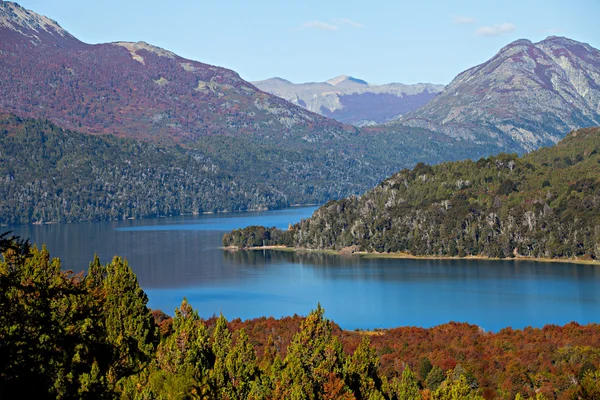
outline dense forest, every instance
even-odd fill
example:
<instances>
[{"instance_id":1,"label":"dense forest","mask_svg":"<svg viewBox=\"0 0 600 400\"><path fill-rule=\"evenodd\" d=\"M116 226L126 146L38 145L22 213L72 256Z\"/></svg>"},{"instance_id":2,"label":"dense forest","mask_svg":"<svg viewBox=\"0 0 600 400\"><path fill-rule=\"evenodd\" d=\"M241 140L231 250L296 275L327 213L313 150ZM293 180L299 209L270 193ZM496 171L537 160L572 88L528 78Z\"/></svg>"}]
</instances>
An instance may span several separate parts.
<instances>
[{"instance_id":1,"label":"dense forest","mask_svg":"<svg viewBox=\"0 0 600 400\"><path fill-rule=\"evenodd\" d=\"M433 166L419 163L411 170L403 169L360 197L354 196L327 203L316 211L313 216L292 226L286 231L261 227L249 227L226 234L223 239L224 246L247 247L266 245L285 245L290 247L386 253L402 252L417 256L459 256L565 258L600 260L600 128L588 128L572 132L555 146L538 150L521 157L514 154L502 154L473 161L448 162Z\"/></svg>"},{"instance_id":2,"label":"dense forest","mask_svg":"<svg viewBox=\"0 0 600 400\"><path fill-rule=\"evenodd\" d=\"M296 204L322 204L331 199L361 193L401 166L414 164L417 159L437 159L446 145L430 146L429 151L395 159L392 155L408 153L410 148L419 147L425 134L416 130L410 142L387 139L380 135L378 140L372 140L372 135L359 135L351 146L339 142L336 149L327 146L311 147L307 142L273 145L256 137L207 136L184 146L141 141L107 135L93 136L63 129L46 120L23 119L10 114L0 115L0 224L67 222L150 217L208 212L237 211L280 208Z\"/></svg>"},{"instance_id":3,"label":"dense forest","mask_svg":"<svg viewBox=\"0 0 600 400\"><path fill-rule=\"evenodd\" d=\"M102 266L97 257L90 263L87 276L61 271L60 259L51 258L47 249L31 248L28 242L4 233L0 238L0 349L0 398L10 398L16 393L25 398L96 399L100 398L143 399L492 399L592 399L600 396L600 326L572 324L520 330L504 329L497 333L488 333L474 325L451 323L428 329L408 328L364 332L344 331L324 316L324 310L319 306L306 317L266 318L227 321L223 315L202 319L185 299L172 318L160 311L147 309L147 298L126 260L119 257Z\"/></svg>"}]
</instances>

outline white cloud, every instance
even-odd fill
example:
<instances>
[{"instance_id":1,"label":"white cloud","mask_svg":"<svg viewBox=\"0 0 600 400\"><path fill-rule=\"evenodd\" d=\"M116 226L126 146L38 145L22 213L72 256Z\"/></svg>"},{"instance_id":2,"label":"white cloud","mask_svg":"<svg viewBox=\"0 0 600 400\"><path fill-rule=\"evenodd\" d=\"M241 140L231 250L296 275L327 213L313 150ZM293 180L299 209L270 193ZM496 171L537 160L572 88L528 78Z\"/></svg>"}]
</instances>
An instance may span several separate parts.
<instances>
[{"instance_id":1,"label":"white cloud","mask_svg":"<svg viewBox=\"0 0 600 400\"><path fill-rule=\"evenodd\" d=\"M309 21L302 24L302 28L305 29L313 29L329 31L336 31L340 29L339 26L324 22L316 20L312 20L314 21Z\"/></svg>"},{"instance_id":2,"label":"white cloud","mask_svg":"<svg viewBox=\"0 0 600 400\"><path fill-rule=\"evenodd\" d=\"M363 28L364 26L363 24L352 20L347 18L338 18L334 20L334 24L341 26L348 26L352 28Z\"/></svg>"},{"instance_id":3,"label":"white cloud","mask_svg":"<svg viewBox=\"0 0 600 400\"><path fill-rule=\"evenodd\" d=\"M483 26L478 28L475 33L479 36L497 36L512 32L512 31L516 30L516 27L513 23L503 23L490 26Z\"/></svg>"},{"instance_id":4,"label":"white cloud","mask_svg":"<svg viewBox=\"0 0 600 400\"><path fill-rule=\"evenodd\" d=\"M472 24L476 22L476 19L466 16L455 16L454 15L453 20L456 24L465 25Z\"/></svg>"}]
</instances>

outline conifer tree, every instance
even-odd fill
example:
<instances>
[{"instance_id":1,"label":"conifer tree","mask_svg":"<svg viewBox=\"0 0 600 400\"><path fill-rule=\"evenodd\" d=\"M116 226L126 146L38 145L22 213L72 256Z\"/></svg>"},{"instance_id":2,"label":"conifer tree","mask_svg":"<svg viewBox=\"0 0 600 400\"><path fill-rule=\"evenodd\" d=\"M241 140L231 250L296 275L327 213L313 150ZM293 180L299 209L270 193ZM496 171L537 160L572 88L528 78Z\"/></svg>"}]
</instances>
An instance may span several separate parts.
<instances>
[{"instance_id":1,"label":"conifer tree","mask_svg":"<svg viewBox=\"0 0 600 400\"><path fill-rule=\"evenodd\" d=\"M217 319L213 334L212 351L215 357L213 369L211 375L212 384L214 385L214 391L218 394L219 398L233 398L234 392L227 368L226 359L231 350L232 336L227 325L227 320L221 313L218 319Z\"/></svg>"},{"instance_id":2,"label":"conifer tree","mask_svg":"<svg viewBox=\"0 0 600 400\"><path fill-rule=\"evenodd\" d=\"M157 333L152 317L147 307L147 296L139 285L136 277L129 266L127 261L115 256L106 268L106 278L104 282L104 289L106 293L106 298L104 310L106 328L108 341L113 348L113 358L109 378L111 383L116 383L120 378L137 372L148 363L154 355L155 344Z\"/></svg>"},{"instance_id":3,"label":"conifer tree","mask_svg":"<svg viewBox=\"0 0 600 400\"><path fill-rule=\"evenodd\" d=\"M361 342L354 352L351 357L347 358L345 365L345 371L346 381L351 390L355 393L358 398L366 399L371 397L375 392L379 392L382 386L378 374L379 361L375 350L371 348L368 336L364 336Z\"/></svg>"},{"instance_id":4,"label":"conifer tree","mask_svg":"<svg viewBox=\"0 0 600 400\"><path fill-rule=\"evenodd\" d=\"M230 380L234 395L233 399L245 399L248 397L253 385L259 374L257 363L255 350L248 337L243 327L239 332L237 340L231 351L227 355L225 360L227 372Z\"/></svg>"},{"instance_id":5,"label":"conifer tree","mask_svg":"<svg viewBox=\"0 0 600 400\"><path fill-rule=\"evenodd\" d=\"M343 364L343 353L340 342L332 334L331 323L324 316L324 310L319 304L316 310L312 311L302 323L300 331L294 335L284 362L285 366L277 386L277 396L281 398L298 399L316 399L320 397L323 391L324 384L328 381L331 373L341 377Z\"/></svg>"}]
</instances>

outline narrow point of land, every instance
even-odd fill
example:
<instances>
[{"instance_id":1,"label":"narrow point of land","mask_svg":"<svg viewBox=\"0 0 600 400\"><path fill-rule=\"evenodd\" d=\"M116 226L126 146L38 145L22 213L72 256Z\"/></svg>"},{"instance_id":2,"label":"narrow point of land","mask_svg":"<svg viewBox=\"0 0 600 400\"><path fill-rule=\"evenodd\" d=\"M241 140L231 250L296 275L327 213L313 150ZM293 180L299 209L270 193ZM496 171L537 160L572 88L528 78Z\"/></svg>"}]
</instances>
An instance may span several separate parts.
<instances>
[{"instance_id":1,"label":"narrow point of land","mask_svg":"<svg viewBox=\"0 0 600 400\"><path fill-rule=\"evenodd\" d=\"M290 247L282 245L271 245L267 246L262 246L242 247L234 246L220 247L224 250L229 251L248 251L271 250L302 253L306 252L315 253L346 256L350 255L365 258L415 259L428 260L475 260L498 261L523 261L546 262L554 262L592 265L596 265L600 266L600 261L575 258L549 258L531 257L519 255L512 257L501 258L497 257L490 257L478 255L473 255L461 257L455 256L415 255L405 252L381 253L362 251L357 251L350 249L333 250L329 249L324 250L294 247Z\"/></svg>"}]
</instances>

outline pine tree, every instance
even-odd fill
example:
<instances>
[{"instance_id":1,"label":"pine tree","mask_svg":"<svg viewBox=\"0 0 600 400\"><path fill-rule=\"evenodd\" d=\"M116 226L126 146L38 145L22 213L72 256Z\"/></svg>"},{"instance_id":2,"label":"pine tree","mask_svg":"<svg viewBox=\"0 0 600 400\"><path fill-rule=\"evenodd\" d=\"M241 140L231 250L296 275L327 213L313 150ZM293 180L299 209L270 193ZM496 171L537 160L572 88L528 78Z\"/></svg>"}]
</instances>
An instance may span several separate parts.
<instances>
[{"instance_id":1,"label":"pine tree","mask_svg":"<svg viewBox=\"0 0 600 400\"><path fill-rule=\"evenodd\" d=\"M227 355L225 360L227 372L231 381L231 385L234 393L233 399L246 399L251 391L253 384L259 375L255 350L248 337L244 329L240 329L237 340L231 351Z\"/></svg>"}]
</instances>

